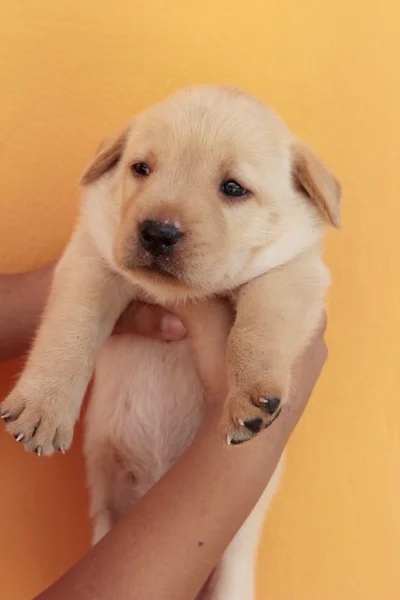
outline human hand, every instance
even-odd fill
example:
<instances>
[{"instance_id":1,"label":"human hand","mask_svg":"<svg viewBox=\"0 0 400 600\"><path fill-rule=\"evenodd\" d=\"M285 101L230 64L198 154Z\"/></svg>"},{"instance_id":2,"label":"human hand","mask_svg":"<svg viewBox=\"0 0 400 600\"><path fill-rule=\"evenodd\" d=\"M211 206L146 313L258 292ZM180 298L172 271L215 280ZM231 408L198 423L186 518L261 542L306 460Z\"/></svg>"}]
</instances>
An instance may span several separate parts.
<instances>
[{"instance_id":1,"label":"human hand","mask_svg":"<svg viewBox=\"0 0 400 600\"><path fill-rule=\"evenodd\" d=\"M218 299L212 299L185 305L176 309L187 331L195 367L200 380L205 391L205 398L208 406L222 406L226 396L226 349L228 337L234 320L232 308L226 300Z\"/></svg>"},{"instance_id":2,"label":"human hand","mask_svg":"<svg viewBox=\"0 0 400 600\"><path fill-rule=\"evenodd\" d=\"M182 339L186 336L186 332L182 322L178 316L172 313L167 311L160 306L136 302L132 302L123 313L116 324L112 334L126 334L133 333L147 337L167 341L177 341Z\"/></svg>"}]
</instances>

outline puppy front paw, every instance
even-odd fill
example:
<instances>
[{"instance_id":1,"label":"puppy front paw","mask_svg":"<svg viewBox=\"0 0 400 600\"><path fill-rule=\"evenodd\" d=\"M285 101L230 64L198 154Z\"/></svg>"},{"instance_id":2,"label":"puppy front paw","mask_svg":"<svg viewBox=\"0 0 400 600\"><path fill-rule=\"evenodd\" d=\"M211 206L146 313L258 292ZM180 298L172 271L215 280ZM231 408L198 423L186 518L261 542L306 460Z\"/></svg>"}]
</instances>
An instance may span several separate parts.
<instances>
[{"instance_id":1,"label":"puppy front paw","mask_svg":"<svg viewBox=\"0 0 400 600\"><path fill-rule=\"evenodd\" d=\"M61 406L55 398L49 398L49 395L43 392L40 396L36 394L23 394L15 388L0 406L0 416L5 421L8 432L29 451L34 452L38 455L50 455L57 451L65 452L71 445L75 423L75 419L71 419L67 413L66 406Z\"/></svg>"},{"instance_id":2,"label":"puppy front paw","mask_svg":"<svg viewBox=\"0 0 400 600\"><path fill-rule=\"evenodd\" d=\"M256 384L252 385L246 390L235 389L229 393L225 403L221 425L221 430L228 444L236 445L242 443L251 439L261 431L271 425L280 414L282 407L283 390L280 390L278 386Z\"/></svg>"}]
</instances>

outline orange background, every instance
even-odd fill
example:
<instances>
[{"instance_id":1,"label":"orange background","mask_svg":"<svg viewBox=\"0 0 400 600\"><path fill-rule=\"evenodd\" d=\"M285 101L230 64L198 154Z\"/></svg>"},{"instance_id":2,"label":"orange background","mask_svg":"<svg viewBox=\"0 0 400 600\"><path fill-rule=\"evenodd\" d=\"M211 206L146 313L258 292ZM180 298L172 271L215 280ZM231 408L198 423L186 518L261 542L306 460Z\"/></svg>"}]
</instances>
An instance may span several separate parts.
<instances>
[{"instance_id":1,"label":"orange background","mask_svg":"<svg viewBox=\"0 0 400 600\"><path fill-rule=\"evenodd\" d=\"M399 180L400 146L400 4L395 0L286 1L193 0L103 1L3 0L0 11L0 270L25 270L59 256L71 229L78 201L76 181L100 139L124 123L129 115L184 84L206 82L234 83L267 99L326 160L344 184L343 231L328 238L327 257L335 281L329 300L329 332L330 360L310 406L291 443L285 480L266 524L259 557L258 574L260 600L397 600L400 596L400 421L398 348L400 333L399 233L400 217ZM25 600L50 583L86 550L88 539L84 478L78 437L72 452L65 457L43 460L27 455L0 430L0 563L2 567L0 597L9 600ZM1 394L11 386L17 365L6 365L1 372Z\"/></svg>"}]
</instances>

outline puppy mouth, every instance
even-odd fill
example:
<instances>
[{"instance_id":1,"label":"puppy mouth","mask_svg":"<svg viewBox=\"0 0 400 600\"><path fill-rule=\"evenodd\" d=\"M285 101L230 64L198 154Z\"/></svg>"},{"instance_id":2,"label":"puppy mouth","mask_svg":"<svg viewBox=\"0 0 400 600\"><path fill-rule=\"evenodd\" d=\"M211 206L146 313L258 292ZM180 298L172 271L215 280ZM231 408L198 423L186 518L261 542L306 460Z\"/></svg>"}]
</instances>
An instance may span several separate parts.
<instances>
[{"instance_id":1,"label":"puppy mouth","mask_svg":"<svg viewBox=\"0 0 400 600\"><path fill-rule=\"evenodd\" d=\"M154 257L149 264L141 267L142 270L155 275L164 277L168 279L174 279L176 280L180 278L171 266L163 260L158 259Z\"/></svg>"},{"instance_id":2,"label":"puppy mouth","mask_svg":"<svg viewBox=\"0 0 400 600\"><path fill-rule=\"evenodd\" d=\"M133 270L147 276L147 277L169 281L183 281L183 275L180 271L172 258L164 256L155 257L148 255L146 256L140 256L138 261Z\"/></svg>"}]
</instances>

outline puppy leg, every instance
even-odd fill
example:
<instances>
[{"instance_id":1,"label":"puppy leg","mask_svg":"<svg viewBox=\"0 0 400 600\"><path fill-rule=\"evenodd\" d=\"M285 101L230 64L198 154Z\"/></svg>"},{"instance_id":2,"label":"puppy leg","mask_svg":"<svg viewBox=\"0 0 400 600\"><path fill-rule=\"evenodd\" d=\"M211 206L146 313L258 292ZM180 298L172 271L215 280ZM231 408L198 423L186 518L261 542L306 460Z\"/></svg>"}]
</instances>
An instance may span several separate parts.
<instances>
[{"instance_id":1,"label":"puppy leg","mask_svg":"<svg viewBox=\"0 0 400 600\"><path fill-rule=\"evenodd\" d=\"M114 525L143 495L143 491L138 484L134 475L130 469L132 465L131 457L125 456L115 448L110 440L106 438L102 439L97 438L93 440L86 440L85 445L86 466L90 500L90 515L92 522L92 541L93 545L102 539Z\"/></svg>"},{"instance_id":2,"label":"puppy leg","mask_svg":"<svg viewBox=\"0 0 400 600\"><path fill-rule=\"evenodd\" d=\"M266 512L278 488L283 470L283 458L282 458L262 496L244 524L227 549L217 567L204 593L200 596L201 600L256 600L255 571L258 546Z\"/></svg>"},{"instance_id":3,"label":"puppy leg","mask_svg":"<svg viewBox=\"0 0 400 600\"><path fill-rule=\"evenodd\" d=\"M318 325L322 314L325 291L329 280L329 273L314 249L303 254L292 261L242 286L237 293L237 316L228 342L227 357L228 393L221 425L222 433L229 443L241 443L249 439L273 422L280 412L282 403L287 397L289 390L292 364L305 346Z\"/></svg>"},{"instance_id":4,"label":"puppy leg","mask_svg":"<svg viewBox=\"0 0 400 600\"><path fill-rule=\"evenodd\" d=\"M51 294L35 342L20 380L1 406L0 411L2 418L6 421L8 431L29 450L34 451L38 454L48 455L57 450L65 451L72 441L74 425L79 415L83 397L92 373L97 350L110 333L115 322L130 299L125 284L121 284L121 277L109 272L88 238L82 232L77 232L71 241L56 271Z\"/></svg>"},{"instance_id":5,"label":"puppy leg","mask_svg":"<svg viewBox=\"0 0 400 600\"><path fill-rule=\"evenodd\" d=\"M110 530L114 524L112 518L108 509L104 507L105 508L92 517L92 546L96 545Z\"/></svg>"},{"instance_id":6,"label":"puppy leg","mask_svg":"<svg viewBox=\"0 0 400 600\"><path fill-rule=\"evenodd\" d=\"M113 488L115 464L114 464L111 445L107 439L103 441L97 441L93 444L85 444L86 467L90 501L89 506L89 512L92 523L92 545L95 545L103 537L107 534L114 524L113 512L111 508L112 502L111 495Z\"/></svg>"}]
</instances>

